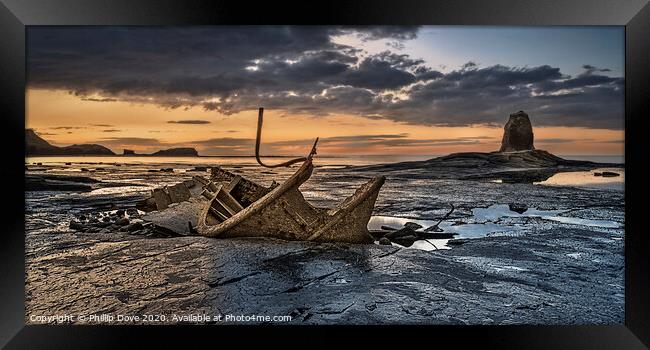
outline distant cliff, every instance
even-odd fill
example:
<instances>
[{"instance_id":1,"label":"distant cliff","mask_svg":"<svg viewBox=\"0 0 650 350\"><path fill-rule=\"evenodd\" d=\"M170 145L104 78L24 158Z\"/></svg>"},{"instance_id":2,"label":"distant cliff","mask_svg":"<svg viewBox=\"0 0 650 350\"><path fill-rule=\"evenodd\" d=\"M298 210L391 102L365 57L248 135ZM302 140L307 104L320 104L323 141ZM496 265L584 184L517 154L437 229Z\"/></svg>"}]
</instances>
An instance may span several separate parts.
<instances>
[{"instance_id":1,"label":"distant cliff","mask_svg":"<svg viewBox=\"0 0 650 350\"><path fill-rule=\"evenodd\" d=\"M169 149L165 149L149 154L143 154L137 153L132 150L124 149L123 156L146 156L169 157L194 157L199 156L197 150L193 148L173 148Z\"/></svg>"},{"instance_id":2,"label":"distant cliff","mask_svg":"<svg viewBox=\"0 0 650 350\"><path fill-rule=\"evenodd\" d=\"M103 146L96 144L78 144L62 147L52 145L40 137L31 129L26 129L26 154L29 156L72 156L83 155L87 156L100 155L116 155L111 150Z\"/></svg>"},{"instance_id":3,"label":"distant cliff","mask_svg":"<svg viewBox=\"0 0 650 350\"><path fill-rule=\"evenodd\" d=\"M192 148L170 148L172 149L161 150L156 152L152 154L150 154L151 156L172 157L186 156L190 157L194 157L198 156L198 153L196 149Z\"/></svg>"},{"instance_id":4,"label":"distant cliff","mask_svg":"<svg viewBox=\"0 0 650 350\"><path fill-rule=\"evenodd\" d=\"M101 145L95 144L78 144L62 147L54 146L39 136L31 129L26 129L26 154L29 156L81 156L110 155L116 155L113 151ZM194 157L199 156L196 149L187 147L183 148L175 148L160 150L151 154L138 154L132 150L124 149L123 155L128 156L147 156L170 157Z\"/></svg>"}]
</instances>

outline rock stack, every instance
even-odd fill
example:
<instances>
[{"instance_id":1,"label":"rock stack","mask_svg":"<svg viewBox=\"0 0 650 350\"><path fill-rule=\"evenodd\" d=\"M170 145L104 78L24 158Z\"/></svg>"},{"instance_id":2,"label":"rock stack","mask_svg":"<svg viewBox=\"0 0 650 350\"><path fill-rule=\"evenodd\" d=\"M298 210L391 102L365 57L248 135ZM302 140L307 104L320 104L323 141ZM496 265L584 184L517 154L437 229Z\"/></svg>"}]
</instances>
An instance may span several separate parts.
<instances>
[{"instance_id":1,"label":"rock stack","mask_svg":"<svg viewBox=\"0 0 650 350\"><path fill-rule=\"evenodd\" d=\"M533 140L534 138L532 127L529 117L525 112L521 111L510 115L509 119L504 128L504 132L502 140L502 144L499 152L508 152L517 151L534 150Z\"/></svg>"}]
</instances>

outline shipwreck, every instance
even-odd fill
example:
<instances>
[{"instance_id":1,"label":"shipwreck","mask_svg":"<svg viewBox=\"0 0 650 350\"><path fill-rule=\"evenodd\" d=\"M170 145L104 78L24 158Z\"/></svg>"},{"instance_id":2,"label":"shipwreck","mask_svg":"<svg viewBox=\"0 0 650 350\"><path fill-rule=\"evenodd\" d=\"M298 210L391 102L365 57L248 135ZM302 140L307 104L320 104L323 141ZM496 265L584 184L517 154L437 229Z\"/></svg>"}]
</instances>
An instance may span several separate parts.
<instances>
[{"instance_id":1,"label":"shipwreck","mask_svg":"<svg viewBox=\"0 0 650 350\"><path fill-rule=\"evenodd\" d=\"M273 183L268 188L219 167L210 167L210 178L194 177L191 191L184 189L185 195L180 197L176 188L169 188L166 192L161 189L154 190L148 206L157 206L158 213L148 217L157 223L175 221L177 227L185 226L193 234L218 238L249 237L268 237L289 240L298 240L324 242L371 243L375 240L367 228L378 194L385 181L385 176L377 176L361 186L349 197L334 208L318 208L309 203L298 188L310 178L314 169L313 161L318 141L317 138L307 156L293 159L279 164L271 165L265 164L260 157L261 134L264 108L259 108L255 153L257 161L261 166L269 168L288 167L297 163L302 163L295 173L282 184ZM184 204L172 210L159 211L172 203Z\"/></svg>"},{"instance_id":2,"label":"shipwreck","mask_svg":"<svg viewBox=\"0 0 650 350\"><path fill-rule=\"evenodd\" d=\"M376 177L363 185L337 207L332 209L316 208L307 201L298 188L311 177L314 168L313 157L316 153L317 138L307 156L274 165L263 164L259 154L264 109L260 107L259 111L255 158L261 166L268 167L290 166L295 163L303 162L297 171L282 184L275 184L267 188L234 174L219 168L212 168L210 180L204 187L202 195L208 200L199 214L196 230L201 235L209 237L271 237L289 240L301 240L327 242L372 243L374 239L367 227L379 191L385 180L383 176Z\"/></svg>"}]
</instances>

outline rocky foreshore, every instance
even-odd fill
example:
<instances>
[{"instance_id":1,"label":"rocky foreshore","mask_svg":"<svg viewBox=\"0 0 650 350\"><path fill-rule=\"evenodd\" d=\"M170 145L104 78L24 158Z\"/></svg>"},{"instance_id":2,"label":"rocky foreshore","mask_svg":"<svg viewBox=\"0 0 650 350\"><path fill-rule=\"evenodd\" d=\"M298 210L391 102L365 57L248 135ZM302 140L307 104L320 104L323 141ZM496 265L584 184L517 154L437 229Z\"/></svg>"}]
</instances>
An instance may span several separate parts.
<instances>
[{"instance_id":1,"label":"rocky foreshore","mask_svg":"<svg viewBox=\"0 0 650 350\"><path fill-rule=\"evenodd\" d=\"M543 150L525 150L521 151L501 152L475 152L457 153L422 161L403 162L399 163L348 167L339 171L373 174L383 174L390 177L417 178L455 179L468 180L501 180L505 182L522 183L529 183L543 181L560 172L583 171L606 167L613 168L622 168L623 164L609 163L599 163L588 161L570 160L559 157Z\"/></svg>"},{"instance_id":2,"label":"rocky foreshore","mask_svg":"<svg viewBox=\"0 0 650 350\"><path fill-rule=\"evenodd\" d=\"M450 249L426 250L401 247L398 234L389 245L317 244L259 239L213 239L196 236L181 236L157 229L135 205L147 197L119 193L90 197L72 192L67 196L40 198L40 192L31 192L28 197L26 252L26 315L65 312L69 314L174 314L227 313L238 314L291 315L294 323L315 324L341 323L368 324L404 323L413 324L612 324L624 322L623 192L447 179L396 179L389 181L378 199L375 215L420 219L441 220L447 234L449 228L503 228L483 238L450 240ZM318 206L330 206L332 198L344 197L365 179L337 177L332 169L320 169L303 191ZM131 177L172 184L180 174L190 178L196 173L149 173L143 168ZM500 203L507 203L512 216L485 219L474 214L476 210ZM567 220L521 215L534 209L560 210L559 217ZM424 232L428 225L387 226L384 231ZM246 174L260 180L278 177L244 168ZM616 228L599 227L601 220L620 222ZM129 167L112 168L119 175Z\"/></svg>"},{"instance_id":3,"label":"rocky foreshore","mask_svg":"<svg viewBox=\"0 0 650 350\"><path fill-rule=\"evenodd\" d=\"M302 242L288 242L263 239L212 239L200 237L185 237L150 240L139 238L122 238L109 234L82 235L64 234L52 237L47 247L28 247L27 258L26 315L57 314L165 315L165 323L173 323L172 315L199 314L290 315L293 323L311 324L540 324L621 324L624 313L623 266L623 241L610 241L609 234L581 229L554 228L515 238L503 236L472 240L449 251L427 251L375 245L317 244Z\"/></svg>"},{"instance_id":4,"label":"rocky foreshore","mask_svg":"<svg viewBox=\"0 0 650 350\"><path fill-rule=\"evenodd\" d=\"M197 236L194 230L198 210L205 203L200 194L208 166L157 164L123 167L119 164L97 166L92 176L68 176L71 165L27 167L26 220L26 323L35 324L30 316L58 314L85 315L127 315L132 323L203 323L194 315L240 315L289 316L294 324L618 324L624 323L624 193L619 190L565 186L531 185L558 172L619 166L564 159L534 148L532 128L525 112L511 114L500 152L455 154L425 161L343 168L317 168L311 180L301 185L301 193L317 208L333 207L336 200L350 196L373 172L389 178L379 194L369 226L376 244L316 243L267 239L216 239ZM261 170L255 167L231 164L231 171L266 185L288 178L292 169ZM594 171L597 178L620 176L618 171ZM133 317L154 314L156 321Z\"/></svg>"},{"instance_id":5,"label":"rocky foreshore","mask_svg":"<svg viewBox=\"0 0 650 350\"><path fill-rule=\"evenodd\" d=\"M623 167L623 164L601 163L586 161L565 159L534 147L534 133L529 117L525 112L520 111L510 115L508 122L505 124L501 147L497 152L470 152L456 153L423 161L406 162L365 166L348 167L340 171L380 174L392 177L479 180L497 180L513 183L530 183L543 181L560 172L580 171L606 167Z\"/></svg>"}]
</instances>

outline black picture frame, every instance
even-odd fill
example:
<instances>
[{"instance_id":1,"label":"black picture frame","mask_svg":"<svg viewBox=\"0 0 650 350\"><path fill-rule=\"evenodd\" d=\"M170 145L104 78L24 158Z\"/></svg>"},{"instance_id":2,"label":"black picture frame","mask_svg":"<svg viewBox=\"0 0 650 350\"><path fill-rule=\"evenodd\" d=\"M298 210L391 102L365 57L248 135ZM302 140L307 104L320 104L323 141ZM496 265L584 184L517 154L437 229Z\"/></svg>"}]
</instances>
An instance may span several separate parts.
<instances>
[{"instance_id":1,"label":"black picture frame","mask_svg":"<svg viewBox=\"0 0 650 350\"><path fill-rule=\"evenodd\" d=\"M411 339L422 336L422 340L449 341L456 346L471 343L485 347L539 349L559 348L640 349L650 345L649 269L647 255L648 237L645 231L646 190L649 172L645 163L648 150L645 138L648 129L650 40L650 6L646 0L612 1L603 0L541 1L524 0L472 1L389 1L265 2L154 0L0 0L0 82L3 129L0 140L4 157L0 172L3 229L0 233L0 345L10 348L64 348L86 347L115 348L133 344L137 338L169 345L175 342L185 343L205 337L210 345L225 344L224 336L236 336L241 341L279 339L278 345L309 346L317 339L341 344L342 340L331 333L344 329L360 340ZM442 25L608 25L625 26L625 153L626 173L625 196L625 324L608 326L578 325L564 326L364 327L274 327L132 326L25 326L24 188L19 185L24 183L25 77L25 26L36 25L194 25L198 24L419 24ZM314 331L321 336L297 341L295 337L311 336Z\"/></svg>"}]
</instances>

